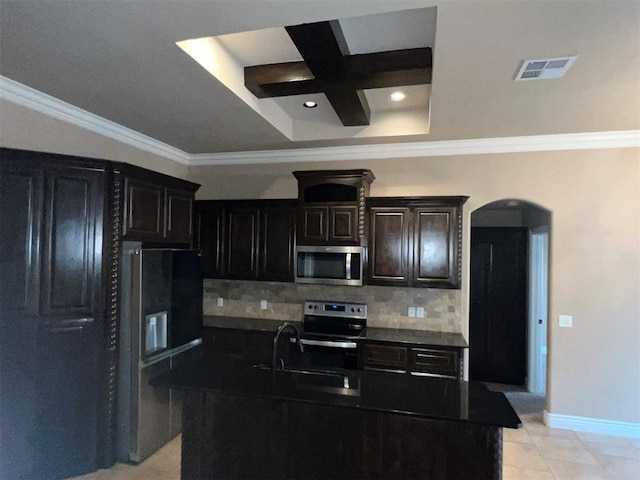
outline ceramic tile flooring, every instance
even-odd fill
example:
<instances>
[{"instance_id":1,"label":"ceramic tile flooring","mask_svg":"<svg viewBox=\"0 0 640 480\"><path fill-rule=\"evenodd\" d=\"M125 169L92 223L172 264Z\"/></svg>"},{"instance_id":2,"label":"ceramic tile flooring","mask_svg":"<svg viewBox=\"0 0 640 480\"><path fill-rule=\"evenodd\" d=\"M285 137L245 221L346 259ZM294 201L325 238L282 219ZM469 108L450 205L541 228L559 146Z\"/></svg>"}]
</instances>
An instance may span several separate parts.
<instances>
[{"instance_id":1,"label":"ceramic tile flooring","mask_svg":"<svg viewBox=\"0 0 640 480\"><path fill-rule=\"evenodd\" d=\"M504 429L503 474L504 480L526 480L530 479L553 480L587 479L592 480L613 480L640 479L640 439L635 439L549 428L543 425L541 412L520 414L524 427L518 430ZM176 438L139 466L117 464L109 470L102 470L77 478L73 480L178 480L180 476L180 459L181 451L180 436Z\"/></svg>"}]
</instances>

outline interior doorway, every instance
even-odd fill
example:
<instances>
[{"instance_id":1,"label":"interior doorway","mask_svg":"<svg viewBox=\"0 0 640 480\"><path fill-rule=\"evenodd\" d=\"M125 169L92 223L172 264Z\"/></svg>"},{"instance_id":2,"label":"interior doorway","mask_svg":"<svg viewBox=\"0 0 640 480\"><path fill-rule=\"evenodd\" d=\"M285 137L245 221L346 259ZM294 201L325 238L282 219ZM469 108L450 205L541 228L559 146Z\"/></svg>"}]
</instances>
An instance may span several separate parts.
<instances>
[{"instance_id":1,"label":"interior doorway","mask_svg":"<svg viewBox=\"0 0 640 480\"><path fill-rule=\"evenodd\" d=\"M469 352L469 379L508 385L539 395L546 393L548 284L549 243L551 216L549 211L529 202L517 199L504 199L484 206L471 214L471 244Z\"/></svg>"}]
</instances>

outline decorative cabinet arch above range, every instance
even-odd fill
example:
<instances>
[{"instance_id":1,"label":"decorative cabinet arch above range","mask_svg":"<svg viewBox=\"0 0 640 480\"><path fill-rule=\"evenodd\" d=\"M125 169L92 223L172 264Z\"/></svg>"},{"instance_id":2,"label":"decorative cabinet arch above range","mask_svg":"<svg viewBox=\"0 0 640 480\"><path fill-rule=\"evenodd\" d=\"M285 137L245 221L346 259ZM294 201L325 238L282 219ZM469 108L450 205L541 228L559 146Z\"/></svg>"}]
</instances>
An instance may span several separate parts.
<instances>
[{"instance_id":1,"label":"decorative cabinet arch above range","mask_svg":"<svg viewBox=\"0 0 640 480\"><path fill-rule=\"evenodd\" d=\"M375 177L370 170L363 169L359 170L297 171L292 173L298 181L298 209L296 227L296 239L298 245L366 245L366 198L369 194L370 186Z\"/></svg>"}]
</instances>

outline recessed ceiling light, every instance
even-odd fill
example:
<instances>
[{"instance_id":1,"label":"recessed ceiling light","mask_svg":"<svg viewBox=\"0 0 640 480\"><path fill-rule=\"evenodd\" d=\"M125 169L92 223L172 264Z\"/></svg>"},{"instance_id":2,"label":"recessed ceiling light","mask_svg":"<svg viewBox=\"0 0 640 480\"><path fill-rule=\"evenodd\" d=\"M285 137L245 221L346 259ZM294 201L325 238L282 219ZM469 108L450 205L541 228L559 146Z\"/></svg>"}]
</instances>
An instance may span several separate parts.
<instances>
[{"instance_id":1,"label":"recessed ceiling light","mask_svg":"<svg viewBox=\"0 0 640 480\"><path fill-rule=\"evenodd\" d=\"M397 92L393 92L389 97L390 100L396 102L397 102L401 101L405 99L405 94L399 91L395 91Z\"/></svg>"},{"instance_id":2,"label":"recessed ceiling light","mask_svg":"<svg viewBox=\"0 0 640 480\"><path fill-rule=\"evenodd\" d=\"M311 101L307 101L302 105L306 108L315 108L319 105L315 102Z\"/></svg>"}]
</instances>

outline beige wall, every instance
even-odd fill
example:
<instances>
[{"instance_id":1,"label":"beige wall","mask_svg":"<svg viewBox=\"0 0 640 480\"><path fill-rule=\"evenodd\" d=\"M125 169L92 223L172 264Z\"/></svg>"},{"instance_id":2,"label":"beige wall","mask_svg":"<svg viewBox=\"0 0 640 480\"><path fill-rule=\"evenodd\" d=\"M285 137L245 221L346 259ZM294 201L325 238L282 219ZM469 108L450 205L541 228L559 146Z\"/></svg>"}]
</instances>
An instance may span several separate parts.
<instances>
[{"instance_id":1,"label":"beige wall","mask_svg":"<svg viewBox=\"0 0 640 480\"><path fill-rule=\"evenodd\" d=\"M139 166L180 178L186 178L188 171L187 166L147 152L40 113L4 100L0 104L0 146L4 147L80 156L124 162Z\"/></svg>"},{"instance_id":2,"label":"beige wall","mask_svg":"<svg viewBox=\"0 0 640 480\"><path fill-rule=\"evenodd\" d=\"M373 196L411 195L470 195L464 210L465 219L462 304L463 330L468 331L469 232L471 211L499 199L520 199L535 203L551 211L550 310L548 388L550 413L640 423L640 149L599 150L418 158L337 162L189 168L191 179L204 185L198 193L198 198L266 198L295 197L298 191L291 171L308 169L371 168L377 178L370 189ZM573 329L558 328L559 314L573 315Z\"/></svg>"}]
</instances>

